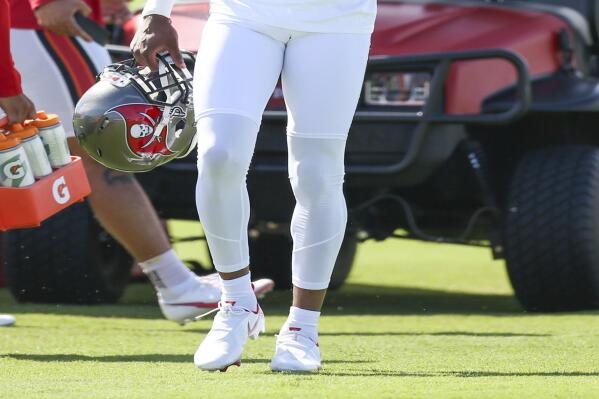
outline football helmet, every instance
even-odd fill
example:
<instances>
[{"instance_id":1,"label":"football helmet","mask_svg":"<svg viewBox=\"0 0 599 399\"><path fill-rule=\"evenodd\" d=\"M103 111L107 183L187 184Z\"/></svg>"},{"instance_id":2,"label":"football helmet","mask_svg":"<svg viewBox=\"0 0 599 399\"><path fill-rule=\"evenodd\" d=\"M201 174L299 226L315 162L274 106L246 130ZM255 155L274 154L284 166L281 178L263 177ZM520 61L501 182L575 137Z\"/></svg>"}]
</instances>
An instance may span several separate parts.
<instances>
[{"instance_id":1,"label":"football helmet","mask_svg":"<svg viewBox=\"0 0 599 399\"><path fill-rule=\"evenodd\" d=\"M144 172L149 171L176 158L182 158L194 149L196 141L196 132L192 100L192 76L188 70L177 68L169 54L158 54L158 72L151 72L149 68L140 67L131 59L107 66L98 77L98 81L81 97L76 106L73 118L74 131L83 149L94 159L108 168L126 172ZM193 55L186 53L186 58L191 57L193 62Z\"/></svg>"}]
</instances>

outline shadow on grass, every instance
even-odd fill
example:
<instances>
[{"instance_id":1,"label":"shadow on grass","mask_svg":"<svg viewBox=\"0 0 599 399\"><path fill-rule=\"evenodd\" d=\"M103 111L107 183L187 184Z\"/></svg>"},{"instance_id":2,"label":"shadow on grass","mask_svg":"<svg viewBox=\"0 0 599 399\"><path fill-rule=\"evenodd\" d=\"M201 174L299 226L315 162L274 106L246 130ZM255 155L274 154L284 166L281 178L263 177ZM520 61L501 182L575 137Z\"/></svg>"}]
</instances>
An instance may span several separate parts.
<instances>
[{"instance_id":1,"label":"shadow on grass","mask_svg":"<svg viewBox=\"0 0 599 399\"><path fill-rule=\"evenodd\" d=\"M478 371L458 371L436 372L408 372L384 370L376 370L358 371L354 373L344 372L328 372L326 369L326 360L325 363L325 368L322 374L327 376L350 377L414 377L418 378L445 377L472 378L497 377L594 377L599 376L599 371L585 372L575 371L571 372L555 371L542 372L544 371L521 372Z\"/></svg>"},{"instance_id":2,"label":"shadow on grass","mask_svg":"<svg viewBox=\"0 0 599 399\"><path fill-rule=\"evenodd\" d=\"M327 298L323 312L328 315L415 315L438 314L479 314L512 315L525 314L511 295L479 294L406 287L375 286L358 284L349 284L337 291L331 291ZM96 306L25 304L15 304L4 291L0 296L7 298L8 305L3 305L3 312L56 314L63 315L77 315L95 317L118 317L148 319L158 319L162 317L155 303L155 297L152 288L148 285L137 285L132 285L122 304ZM287 315L291 297L290 291L279 291L270 294L260 302L268 315Z\"/></svg>"},{"instance_id":3,"label":"shadow on grass","mask_svg":"<svg viewBox=\"0 0 599 399\"><path fill-rule=\"evenodd\" d=\"M341 337L345 336L368 337L388 336L391 337L409 337L428 336L433 337L437 336L446 337L499 338L508 338L512 337L517 338L539 338L552 337L552 334L524 333L502 332L478 332L456 331L422 332L406 332L398 331L368 332L364 331L346 332L322 331L318 333L320 337ZM107 328L107 331L137 331L152 332L174 334L186 333L197 334L198 336L207 334L210 330L207 328L187 328L183 329L173 325L173 328L147 328L141 327L137 329L132 327L127 328L115 327ZM48 329L48 326L23 326L18 324L10 328L17 329ZM279 331L268 331L265 336L271 336Z\"/></svg>"},{"instance_id":4,"label":"shadow on grass","mask_svg":"<svg viewBox=\"0 0 599 399\"><path fill-rule=\"evenodd\" d=\"M193 355L159 354L125 355L115 355L97 356L73 354L7 354L0 357L18 360L42 362L104 362L108 363L117 362L153 362L176 363L187 363L193 361Z\"/></svg>"},{"instance_id":5,"label":"shadow on grass","mask_svg":"<svg viewBox=\"0 0 599 399\"><path fill-rule=\"evenodd\" d=\"M332 313L351 314L364 314L383 315L392 314L405 315L433 313L438 314L483 314L496 313L513 314L524 313L512 295L484 294L457 292L409 287L400 287L376 286L357 284L349 284L338 291L331 292L326 301L326 306Z\"/></svg>"},{"instance_id":6,"label":"shadow on grass","mask_svg":"<svg viewBox=\"0 0 599 399\"><path fill-rule=\"evenodd\" d=\"M525 333L501 332L478 332L456 331L422 332L405 332L399 331L367 332L363 331L349 332L341 332L321 331L318 336L323 337L362 336L366 337L381 336L392 336L419 337L417 336L465 337L483 338L487 337L494 338L503 338L518 337L533 338L537 337L541 338L554 336L551 334ZM139 328L140 331L148 332L173 333L189 333L203 335L209 332L209 328L189 328L183 329L175 327L170 329ZM128 328L113 327L109 330L114 330L131 331L136 329ZM271 336L277 331L268 331L265 336ZM29 325L24 328L32 328Z\"/></svg>"},{"instance_id":7,"label":"shadow on grass","mask_svg":"<svg viewBox=\"0 0 599 399\"><path fill-rule=\"evenodd\" d=\"M177 354L150 354L128 355L114 355L96 356L73 354L0 354L0 358L5 358L24 361L47 362L80 362L123 363L150 362L155 363L159 362L166 363L193 363L193 354L187 354L183 355ZM339 360L327 360L327 363L334 364L371 363L373 361ZM247 359L243 358L242 363L253 364L268 364L271 359Z\"/></svg>"},{"instance_id":8,"label":"shadow on grass","mask_svg":"<svg viewBox=\"0 0 599 399\"><path fill-rule=\"evenodd\" d=\"M319 336L396 336L446 336L469 337L491 337L495 338L500 337L549 337L553 335L549 334L520 333L500 332L469 332L459 331L451 332L448 331L444 332L380 332L319 332Z\"/></svg>"},{"instance_id":9,"label":"shadow on grass","mask_svg":"<svg viewBox=\"0 0 599 399\"><path fill-rule=\"evenodd\" d=\"M326 369L326 364L352 364L357 363L362 364L373 363L372 361L340 360L334 360L324 359L325 368L323 372L313 376L354 377L413 377L417 378L446 377L471 378L500 377L599 377L599 371L584 372L580 371L540 371L518 372L484 371L469 370L459 371L415 372L369 369L352 372L342 372L330 371ZM178 354L153 354L96 356L73 354L7 354L0 357L23 361L46 362L89 362L112 363L192 363L193 356L189 354L184 355ZM257 358L255 359L243 359L242 363L249 364L259 364L268 365L270 359ZM264 371L263 374L273 375L271 371ZM288 373L281 373L281 375L288 375Z\"/></svg>"}]
</instances>

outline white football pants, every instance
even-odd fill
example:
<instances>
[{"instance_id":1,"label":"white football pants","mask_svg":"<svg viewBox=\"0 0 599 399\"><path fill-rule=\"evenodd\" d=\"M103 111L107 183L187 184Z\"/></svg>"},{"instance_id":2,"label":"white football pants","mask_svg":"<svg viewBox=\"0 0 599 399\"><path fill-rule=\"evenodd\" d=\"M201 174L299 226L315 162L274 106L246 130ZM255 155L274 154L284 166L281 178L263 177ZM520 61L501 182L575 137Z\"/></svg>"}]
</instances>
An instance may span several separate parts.
<instances>
[{"instance_id":1,"label":"white football pants","mask_svg":"<svg viewBox=\"0 0 599 399\"><path fill-rule=\"evenodd\" d=\"M263 112L280 76L289 117L287 130L289 158L289 176L296 200L291 226L293 241L293 284L301 288L315 290L326 289L346 230L347 213L343 192L345 142L361 90L370 43L370 34L329 34L298 32L247 22L225 20L213 14L206 25L197 57L194 78L194 99L198 133L198 180L196 194L197 206L216 269L221 272L233 272L250 265L247 232L250 208L246 184L246 176L253 153Z\"/></svg>"}]
</instances>

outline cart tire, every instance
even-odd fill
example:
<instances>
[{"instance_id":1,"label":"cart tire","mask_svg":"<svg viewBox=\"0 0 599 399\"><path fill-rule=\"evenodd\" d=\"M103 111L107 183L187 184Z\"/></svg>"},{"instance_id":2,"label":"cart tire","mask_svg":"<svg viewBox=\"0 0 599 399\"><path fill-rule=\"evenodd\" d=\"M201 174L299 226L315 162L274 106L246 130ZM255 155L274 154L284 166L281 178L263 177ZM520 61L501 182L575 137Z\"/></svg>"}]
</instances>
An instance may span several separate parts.
<instances>
[{"instance_id":1,"label":"cart tire","mask_svg":"<svg viewBox=\"0 0 599 399\"><path fill-rule=\"evenodd\" d=\"M2 242L5 268L13 296L20 302L57 303L78 303L83 304L116 302L121 296L130 278L132 259L126 251L99 225L86 203L78 203L67 208L43 223L40 228L16 230L5 233Z\"/></svg>"},{"instance_id":2,"label":"cart tire","mask_svg":"<svg viewBox=\"0 0 599 399\"><path fill-rule=\"evenodd\" d=\"M251 237L249 242L252 276L252 278L269 278L275 281L275 287L278 289L288 289L292 287L291 264L291 256L293 245L292 240L288 235L278 234L262 233L257 237ZM354 235L348 232L346 234L332 274L329 289L336 289L341 287L347 278L352 268L357 250L357 241Z\"/></svg>"},{"instance_id":3,"label":"cart tire","mask_svg":"<svg viewBox=\"0 0 599 399\"><path fill-rule=\"evenodd\" d=\"M519 165L512 181L508 199L504 234L508 274L517 298L527 311L561 311L597 308L599 301L599 148L580 146L569 146L535 151L527 155Z\"/></svg>"}]
</instances>

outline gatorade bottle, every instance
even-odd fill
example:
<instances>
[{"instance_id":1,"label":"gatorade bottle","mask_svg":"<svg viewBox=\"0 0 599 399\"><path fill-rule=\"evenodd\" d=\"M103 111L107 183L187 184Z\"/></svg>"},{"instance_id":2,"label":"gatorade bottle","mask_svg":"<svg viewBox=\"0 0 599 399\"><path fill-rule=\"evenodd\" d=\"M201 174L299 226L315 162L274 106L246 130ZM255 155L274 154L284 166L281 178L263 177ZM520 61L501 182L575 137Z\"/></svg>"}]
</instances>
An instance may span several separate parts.
<instances>
[{"instance_id":1,"label":"gatorade bottle","mask_svg":"<svg viewBox=\"0 0 599 399\"><path fill-rule=\"evenodd\" d=\"M35 180L26 154L24 149L20 143L20 139L8 137L0 133L0 185L7 187L25 187L33 184Z\"/></svg>"},{"instance_id":2,"label":"gatorade bottle","mask_svg":"<svg viewBox=\"0 0 599 399\"><path fill-rule=\"evenodd\" d=\"M57 115L53 114L46 114L43 110L36 113L38 118L28 123L29 124L35 126L39 131L39 135L42 140L49 159L50 163L53 168L58 168L66 165L71 162L70 154L64 129Z\"/></svg>"},{"instance_id":3,"label":"gatorade bottle","mask_svg":"<svg viewBox=\"0 0 599 399\"><path fill-rule=\"evenodd\" d=\"M0 107L0 127L1 127L8 123L8 119L6 114L4 110Z\"/></svg>"},{"instance_id":4,"label":"gatorade bottle","mask_svg":"<svg viewBox=\"0 0 599 399\"><path fill-rule=\"evenodd\" d=\"M34 177L39 179L52 173L52 168L45 150L44 145L38 134L38 130L33 126L23 126L20 124L15 124L9 127L10 133L8 137L16 138L20 139L22 145L25 151L31 167Z\"/></svg>"}]
</instances>

